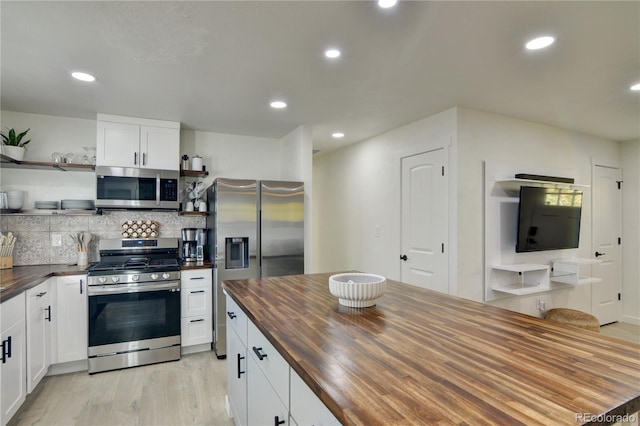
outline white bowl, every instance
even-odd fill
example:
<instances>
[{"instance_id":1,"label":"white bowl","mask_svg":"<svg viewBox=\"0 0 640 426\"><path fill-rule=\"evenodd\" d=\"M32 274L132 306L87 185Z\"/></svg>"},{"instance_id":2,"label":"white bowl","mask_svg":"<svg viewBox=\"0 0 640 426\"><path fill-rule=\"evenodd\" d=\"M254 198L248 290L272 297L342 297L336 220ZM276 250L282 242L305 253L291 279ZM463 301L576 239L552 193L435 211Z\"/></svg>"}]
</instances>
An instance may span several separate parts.
<instances>
[{"instance_id":1,"label":"white bowl","mask_svg":"<svg viewBox=\"0 0 640 426\"><path fill-rule=\"evenodd\" d=\"M363 273L344 273L334 275L329 278L329 287L330 293L338 298L340 304L344 306L357 308L368 307L375 305L378 298L384 294L386 287L386 278L380 275Z\"/></svg>"}]
</instances>

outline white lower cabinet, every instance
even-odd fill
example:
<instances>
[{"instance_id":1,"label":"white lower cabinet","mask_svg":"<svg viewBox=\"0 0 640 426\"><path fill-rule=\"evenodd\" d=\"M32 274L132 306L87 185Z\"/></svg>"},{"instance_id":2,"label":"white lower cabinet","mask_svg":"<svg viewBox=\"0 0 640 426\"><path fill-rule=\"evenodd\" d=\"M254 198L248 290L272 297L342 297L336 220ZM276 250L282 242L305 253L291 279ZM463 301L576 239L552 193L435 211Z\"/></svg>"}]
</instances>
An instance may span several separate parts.
<instances>
[{"instance_id":1,"label":"white lower cabinet","mask_svg":"<svg viewBox=\"0 0 640 426\"><path fill-rule=\"evenodd\" d=\"M52 283L56 278L52 278L26 291L26 309L27 321L26 325L27 345L27 392L31 393L40 381L46 374L51 363L51 355L52 315L52 297L51 293Z\"/></svg>"},{"instance_id":2,"label":"white lower cabinet","mask_svg":"<svg viewBox=\"0 0 640 426\"><path fill-rule=\"evenodd\" d=\"M341 424L326 406L292 368L290 374L290 393L291 397L290 404L290 412L293 424L299 425L330 426Z\"/></svg>"},{"instance_id":3,"label":"white lower cabinet","mask_svg":"<svg viewBox=\"0 0 640 426\"><path fill-rule=\"evenodd\" d=\"M235 420L236 426L243 426L248 424L247 417L247 362L246 343L238 335L234 329L227 330L227 386L229 406L232 415Z\"/></svg>"},{"instance_id":4,"label":"white lower cabinet","mask_svg":"<svg viewBox=\"0 0 640 426\"><path fill-rule=\"evenodd\" d=\"M0 424L4 426L17 411L26 398L26 336L25 313L26 309L25 294L23 293L0 304L0 354Z\"/></svg>"},{"instance_id":5,"label":"white lower cabinet","mask_svg":"<svg viewBox=\"0 0 640 426\"><path fill-rule=\"evenodd\" d=\"M181 343L182 347L211 343L213 339L212 310L212 268L205 269L185 270L181 272Z\"/></svg>"},{"instance_id":6,"label":"white lower cabinet","mask_svg":"<svg viewBox=\"0 0 640 426\"><path fill-rule=\"evenodd\" d=\"M226 297L227 309L231 314L227 336L227 377L229 408L237 426L253 425L339 425L340 423L323 403L291 368L286 361L254 324L229 296Z\"/></svg>"},{"instance_id":7,"label":"white lower cabinet","mask_svg":"<svg viewBox=\"0 0 640 426\"><path fill-rule=\"evenodd\" d=\"M87 282L86 275L76 275L72 276L60 276L56 278L56 304L57 308L54 320L56 324L56 333L55 342L56 354L55 363L62 363L87 359L88 341L88 313Z\"/></svg>"},{"instance_id":8,"label":"white lower cabinet","mask_svg":"<svg viewBox=\"0 0 640 426\"><path fill-rule=\"evenodd\" d=\"M247 359L247 401L248 413L247 417L248 425L289 425L289 420L288 407L281 401L280 396L272 387L270 382L258 365L255 358L250 355ZM288 368L285 374L288 380Z\"/></svg>"}]
</instances>

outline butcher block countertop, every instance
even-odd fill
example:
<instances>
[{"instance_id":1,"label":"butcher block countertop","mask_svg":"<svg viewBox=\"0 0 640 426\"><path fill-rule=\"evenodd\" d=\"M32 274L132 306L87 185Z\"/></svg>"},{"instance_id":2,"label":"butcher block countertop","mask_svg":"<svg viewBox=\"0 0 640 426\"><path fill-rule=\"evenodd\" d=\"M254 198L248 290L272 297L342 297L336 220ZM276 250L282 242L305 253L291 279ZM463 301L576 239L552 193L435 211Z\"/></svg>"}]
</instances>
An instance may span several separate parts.
<instances>
[{"instance_id":1,"label":"butcher block countertop","mask_svg":"<svg viewBox=\"0 0 640 426\"><path fill-rule=\"evenodd\" d=\"M4 288L0 293L0 302L3 302L43 282L47 279L54 276L74 275L85 274L90 265L84 266L55 264L57 265L42 265L16 266L12 268L0 270L0 287Z\"/></svg>"},{"instance_id":2,"label":"butcher block countertop","mask_svg":"<svg viewBox=\"0 0 640 426\"><path fill-rule=\"evenodd\" d=\"M388 280L386 293L373 308L344 308L328 291L329 273L257 279L224 281L223 287L293 368L344 425L506 424L547 425L615 422L617 414L634 413L640 409L640 345L569 326L551 323L538 318Z\"/></svg>"}]
</instances>

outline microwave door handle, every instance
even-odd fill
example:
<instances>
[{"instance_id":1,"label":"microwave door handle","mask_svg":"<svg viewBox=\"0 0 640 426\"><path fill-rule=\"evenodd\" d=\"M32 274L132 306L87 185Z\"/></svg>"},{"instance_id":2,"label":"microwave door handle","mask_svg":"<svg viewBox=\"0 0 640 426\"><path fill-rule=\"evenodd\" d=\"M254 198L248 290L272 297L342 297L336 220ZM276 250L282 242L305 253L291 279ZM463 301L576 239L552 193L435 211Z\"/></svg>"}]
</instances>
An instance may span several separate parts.
<instances>
[{"instance_id":1,"label":"microwave door handle","mask_svg":"<svg viewBox=\"0 0 640 426\"><path fill-rule=\"evenodd\" d=\"M157 174L156 177L156 205L159 206L160 204L160 187L161 183L160 174Z\"/></svg>"}]
</instances>

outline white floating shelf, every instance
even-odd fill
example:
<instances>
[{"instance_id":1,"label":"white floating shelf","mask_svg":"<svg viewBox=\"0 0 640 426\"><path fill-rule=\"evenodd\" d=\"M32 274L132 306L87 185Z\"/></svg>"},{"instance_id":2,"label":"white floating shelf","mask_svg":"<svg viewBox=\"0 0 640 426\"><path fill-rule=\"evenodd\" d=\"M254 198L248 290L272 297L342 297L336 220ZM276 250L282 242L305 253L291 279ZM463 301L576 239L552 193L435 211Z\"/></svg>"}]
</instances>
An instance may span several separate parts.
<instances>
[{"instance_id":1,"label":"white floating shelf","mask_svg":"<svg viewBox=\"0 0 640 426\"><path fill-rule=\"evenodd\" d=\"M494 269L512 272L519 273L535 271L542 271L550 269L548 265L536 264L529 264L523 263L521 264L497 265L493 265L492 268Z\"/></svg>"},{"instance_id":2,"label":"white floating shelf","mask_svg":"<svg viewBox=\"0 0 640 426\"><path fill-rule=\"evenodd\" d=\"M590 188L590 185L574 184L560 182L556 182L535 180L524 179L510 178L512 179L498 180L496 182L505 189L514 190L519 190L520 187L524 185L544 187L553 188L571 188L575 189L586 188Z\"/></svg>"},{"instance_id":3,"label":"white floating shelf","mask_svg":"<svg viewBox=\"0 0 640 426\"><path fill-rule=\"evenodd\" d=\"M543 292L550 290L550 287L546 286L524 286L524 287L519 284L512 284L512 285L493 287L492 286L492 290L504 293L507 293L515 295L521 295L538 293Z\"/></svg>"},{"instance_id":4,"label":"white floating shelf","mask_svg":"<svg viewBox=\"0 0 640 426\"><path fill-rule=\"evenodd\" d=\"M580 258L575 258L571 259L562 259L553 261L553 271L550 281L567 284L576 286L602 282L602 279L589 276L584 276L584 271L580 271L582 267L600 263L602 262L598 259Z\"/></svg>"},{"instance_id":5,"label":"white floating shelf","mask_svg":"<svg viewBox=\"0 0 640 426\"><path fill-rule=\"evenodd\" d=\"M523 264L493 265L492 268L497 272L494 276L495 280L491 288L494 291L516 295L520 295L544 292L550 290L549 273L550 267L547 265L521 263Z\"/></svg>"}]
</instances>

